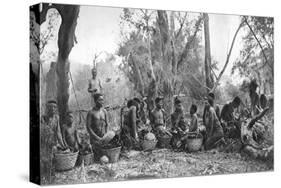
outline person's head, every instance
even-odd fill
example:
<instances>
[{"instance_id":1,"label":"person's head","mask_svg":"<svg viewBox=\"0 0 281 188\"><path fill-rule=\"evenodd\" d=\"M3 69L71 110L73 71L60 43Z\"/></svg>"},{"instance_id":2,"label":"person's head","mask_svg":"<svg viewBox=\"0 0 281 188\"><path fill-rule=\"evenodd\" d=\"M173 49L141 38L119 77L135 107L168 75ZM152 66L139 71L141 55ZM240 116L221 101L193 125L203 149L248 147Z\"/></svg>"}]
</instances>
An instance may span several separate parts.
<instances>
[{"instance_id":1,"label":"person's head","mask_svg":"<svg viewBox=\"0 0 281 188\"><path fill-rule=\"evenodd\" d=\"M214 104L215 97L214 93L210 92L207 97L208 102L212 107Z\"/></svg>"},{"instance_id":2,"label":"person's head","mask_svg":"<svg viewBox=\"0 0 281 188\"><path fill-rule=\"evenodd\" d=\"M128 108L132 108L130 107L135 106L137 111L138 111L139 106L137 102L133 99L129 99L131 100L128 100L127 105Z\"/></svg>"},{"instance_id":3,"label":"person's head","mask_svg":"<svg viewBox=\"0 0 281 188\"><path fill-rule=\"evenodd\" d=\"M197 106L194 104L192 104L190 108L190 114L192 115L196 113L197 111Z\"/></svg>"},{"instance_id":4,"label":"person's head","mask_svg":"<svg viewBox=\"0 0 281 188\"><path fill-rule=\"evenodd\" d=\"M233 99L232 104L233 108L237 108L240 104L241 103L241 99L237 96Z\"/></svg>"},{"instance_id":5,"label":"person's head","mask_svg":"<svg viewBox=\"0 0 281 188\"><path fill-rule=\"evenodd\" d=\"M47 115L49 116L53 116L57 111L57 104L55 100L49 100L47 103Z\"/></svg>"},{"instance_id":6,"label":"person's head","mask_svg":"<svg viewBox=\"0 0 281 188\"><path fill-rule=\"evenodd\" d=\"M94 96L95 106L99 108L101 108L104 104L104 99L102 94L100 93L95 93Z\"/></svg>"},{"instance_id":7,"label":"person's head","mask_svg":"<svg viewBox=\"0 0 281 188\"><path fill-rule=\"evenodd\" d=\"M95 78L96 78L97 74L97 68L95 67L93 68L92 69L92 77Z\"/></svg>"},{"instance_id":8,"label":"person's head","mask_svg":"<svg viewBox=\"0 0 281 188\"><path fill-rule=\"evenodd\" d=\"M176 97L174 101L175 111L176 111L180 112L183 111L182 103L180 99Z\"/></svg>"},{"instance_id":9,"label":"person's head","mask_svg":"<svg viewBox=\"0 0 281 188\"><path fill-rule=\"evenodd\" d=\"M51 67L50 65L51 68L55 68L56 64L56 62L51 62Z\"/></svg>"},{"instance_id":10,"label":"person's head","mask_svg":"<svg viewBox=\"0 0 281 188\"><path fill-rule=\"evenodd\" d=\"M72 111L68 111L67 114L67 125L70 126L71 126L74 120L73 112Z\"/></svg>"},{"instance_id":11,"label":"person's head","mask_svg":"<svg viewBox=\"0 0 281 188\"><path fill-rule=\"evenodd\" d=\"M139 108L143 107L141 105L142 101L138 98L136 97L132 99L137 103L138 107Z\"/></svg>"},{"instance_id":12,"label":"person's head","mask_svg":"<svg viewBox=\"0 0 281 188\"><path fill-rule=\"evenodd\" d=\"M163 106L163 97L157 97L155 100L155 104L158 109L161 109Z\"/></svg>"},{"instance_id":13,"label":"person's head","mask_svg":"<svg viewBox=\"0 0 281 188\"><path fill-rule=\"evenodd\" d=\"M209 93L208 94L208 99L211 98L209 99L215 100L215 94L211 92Z\"/></svg>"}]
</instances>

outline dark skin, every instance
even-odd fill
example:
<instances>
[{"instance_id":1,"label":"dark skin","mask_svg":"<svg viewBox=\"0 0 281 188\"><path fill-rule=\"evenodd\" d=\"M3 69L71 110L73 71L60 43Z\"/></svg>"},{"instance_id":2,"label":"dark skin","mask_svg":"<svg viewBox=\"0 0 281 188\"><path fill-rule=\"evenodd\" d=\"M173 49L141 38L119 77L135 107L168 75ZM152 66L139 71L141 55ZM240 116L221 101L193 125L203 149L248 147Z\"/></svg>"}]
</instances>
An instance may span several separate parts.
<instances>
[{"instance_id":1,"label":"dark skin","mask_svg":"<svg viewBox=\"0 0 281 188\"><path fill-rule=\"evenodd\" d=\"M57 105L54 103L48 103L47 106L47 112L46 121L48 121L54 119L56 116L57 109ZM56 131L55 130L56 137L60 148L64 149L64 144L65 146L63 139L62 133L61 132L61 128L59 124L57 124Z\"/></svg>"},{"instance_id":2,"label":"dark skin","mask_svg":"<svg viewBox=\"0 0 281 188\"><path fill-rule=\"evenodd\" d=\"M90 140L98 144L102 144L103 142L103 137L106 133L108 130L108 126L107 113L105 109L103 108L104 102L103 96L99 96L95 102L95 106L92 110L88 112L86 121L86 125L88 132L90 136Z\"/></svg>"},{"instance_id":3,"label":"dark skin","mask_svg":"<svg viewBox=\"0 0 281 188\"><path fill-rule=\"evenodd\" d=\"M165 126L165 122L163 110L162 111L163 107L163 102L161 99L156 105L156 106L155 110L152 111L151 116L151 122L154 127L160 125L161 125Z\"/></svg>"},{"instance_id":4,"label":"dark skin","mask_svg":"<svg viewBox=\"0 0 281 188\"><path fill-rule=\"evenodd\" d=\"M67 119L67 123L64 127L64 129L63 133L65 142L67 146L68 147L73 151L77 151L78 149L79 137L74 125L73 124L73 115L71 114L69 114Z\"/></svg>"},{"instance_id":5,"label":"dark skin","mask_svg":"<svg viewBox=\"0 0 281 188\"><path fill-rule=\"evenodd\" d=\"M102 87L99 81L99 80L96 79L97 74L97 70L96 69L92 69L92 78L89 82L88 92L90 93L94 93L93 94L97 92L102 89Z\"/></svg>"}]
</instances>

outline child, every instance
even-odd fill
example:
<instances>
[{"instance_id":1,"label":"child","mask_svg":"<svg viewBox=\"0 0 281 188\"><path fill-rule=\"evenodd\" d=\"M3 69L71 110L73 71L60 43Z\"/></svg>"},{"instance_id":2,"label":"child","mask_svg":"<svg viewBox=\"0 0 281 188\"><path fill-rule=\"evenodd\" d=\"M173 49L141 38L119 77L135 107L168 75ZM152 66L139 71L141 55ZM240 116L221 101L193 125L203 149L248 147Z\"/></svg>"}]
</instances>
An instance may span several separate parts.
<instances>
[{"instance_id":1,"label":"child","mask_svg":"<svg viewBox=\"0 0 281 188\"><path fill-rule=\"evenodd\" d=\"M72 112L68 112L67 115L67 123L64 125L63 130L64 139L65 143L70 150L70 151L74 152L78 150L78 148L79 138L73 122L73 116Z\"/></svg>"},{"instance_id":2,"label":"child","mask_svg":"<svg viewBox=\"0 0 281 188\"><path fill-rule=\"evenodd\" d=\"M192 104L190 108L190 112L191 118L189 128L189 132L198 132L198 123L197 110L197 106L194 104Z\"/></svg>"}]
</instances>

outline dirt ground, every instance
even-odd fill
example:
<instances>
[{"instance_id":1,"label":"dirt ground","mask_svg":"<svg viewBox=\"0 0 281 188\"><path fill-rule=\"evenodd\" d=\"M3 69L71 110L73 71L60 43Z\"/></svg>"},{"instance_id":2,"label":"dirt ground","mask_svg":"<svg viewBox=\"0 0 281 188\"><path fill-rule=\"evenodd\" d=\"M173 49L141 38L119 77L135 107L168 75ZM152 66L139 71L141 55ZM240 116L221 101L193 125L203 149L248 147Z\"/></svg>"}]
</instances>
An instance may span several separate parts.
<instances>
[{"instance_id":1,"label":"dirt ground","mask_svg":"<svg viewBox=\"0 0 281 188\"><path fill-rule=\"evenodd\" d=\"M215 151L208 151L191 153L181 152L176 152L166 149L157 149L149 152L142 152L132 151L128 153L123 153L117 163L107 164L102 165L95 163L89 166L79 166L69 171L61 172L56 172L52 178L52 184L61 184L84 183L96 182L113 181L132 180L143 179L162 178L183 177L205 175L222 174L241 173L252 172L273 171L273 165L263 161L252 159L245 155L238 153L226 153Z\"/></svg>"}]
</instances>

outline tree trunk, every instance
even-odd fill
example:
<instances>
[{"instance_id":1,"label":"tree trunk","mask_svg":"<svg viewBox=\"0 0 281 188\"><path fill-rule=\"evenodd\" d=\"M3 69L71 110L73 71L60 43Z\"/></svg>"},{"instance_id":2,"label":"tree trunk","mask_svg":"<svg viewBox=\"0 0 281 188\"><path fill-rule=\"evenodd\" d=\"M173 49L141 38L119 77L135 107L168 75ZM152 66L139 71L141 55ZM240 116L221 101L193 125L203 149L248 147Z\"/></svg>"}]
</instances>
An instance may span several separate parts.
<instances>
[{"instance_id":1,"label":"tree trunk","mask_svg":"<svg viewBox=\"0 0 281 188\"><path fill-rule=\"evenodd\" d=\"M209 19L208 14L204 13L203 12L204 23L204 27L205 45L205 68L206 86L209 88L213 88L213 81L211 73L211 58L210 41L209 24ZM207 92L209 92L209 89L207 89Z\"/></svg>"},{"instance_id":2,"label":"tree trunk","mask_svg":"<svg viewBox=\"0 0 281 188\"><path fill-rule=\"evenodd\" d=\"M57 83L57 101L61 124L65 123L66 114L69 109L68 105L69 95L69 74L68 76L70 66L68 58L72 48L74 46L75 36L75 30L80 7L75 5L66 5L61 9L59 10L62 20L61 27L60 25L58 36L58 46L59 50L58 55L58 60L56 69L58 78Z\"/></svg>"},{"instance_id":3,"label":"tree trunk","mask_svg":"<svg viewBox=\"0 0 281 188\"><path fill-rule=\"evenodd\" d=\"M170 43L169 28L168 19L166 11L159 10L157 11L158 15L158 19L157 20L158 24L160 33L161 45L161 53L164 69L165 70L172 70L170 69L169 69L171 65L169 63L169 47Z\"/></svg>"}]
</instances>

